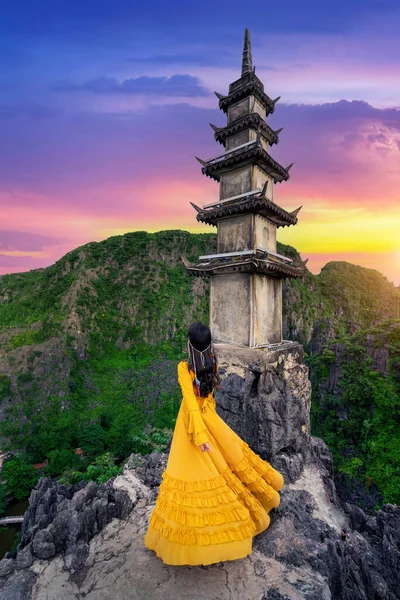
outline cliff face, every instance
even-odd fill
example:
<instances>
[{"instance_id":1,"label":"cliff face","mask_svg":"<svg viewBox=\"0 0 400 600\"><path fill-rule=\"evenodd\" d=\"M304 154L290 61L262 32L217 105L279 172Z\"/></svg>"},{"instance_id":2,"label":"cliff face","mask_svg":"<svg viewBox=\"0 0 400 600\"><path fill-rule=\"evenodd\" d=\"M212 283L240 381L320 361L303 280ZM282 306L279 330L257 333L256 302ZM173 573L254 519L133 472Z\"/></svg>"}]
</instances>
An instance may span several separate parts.
<instances>
[{"instance_id":1,"label":"cliff face","mask_svg":"<svg viewBox=\"0 0 400 600\"><path fill-rule=\"evenodd\" d=\"M220 391L215 393L219 415L262 457L273 461L274 465L284 476L286 481L295 481L301 472L309 452L310 427L311 386L308 376L308 369L304 362L303 348L300 344L292 343L279 350L269 352L261 350L244 348L240 349L228 345L216 344L215 349L219 365L219 371L224 378Z\"/></svg>"},{"instance_id":2,"label":"cliff face","mask_svg":"<svg viewBox=\"0 0 400 600\"><path fill-rule=\"evenodd\" d=\"M283 289L284 300L283 325L285 339L293 339L302 343L310 354L318 354L324 345L334 338L346 334L351 336L360 330L374 325L388 319L400 317L400 290L387 281L378 271L368 269L343 261L331 261L323 267L319 275L315 276L307 272L302 281L285 281Z\"/></svg>"},{"instance_id":3,"label":"cliff face","mask_svg":"<svg viewBox=\"0 0 400 600\"><path fill-rule=\"evenodd\" d=\"M340 501L332 477L332 463L330 453L322 441L309 435L309 409L310 387L301 349L297 346L270 353L218 346L223 379L217 409L249 443L274 465L284 470L286 477L279 508L271 513L271 526L254 540L253 553L245 559L202 567L169 567L143 546L143 538L168 456L156 453L146 456L132 455L120 476L99 487L92 483L70 487L42 479L31 495L30 506L23 524L23 538L16 557L7 557L0 562L0 597L4 600L69 600L76 598L97 599L160 599L168 598L198 600L204 598L229 600L396 600L400 593L400 508L388 504L373 516L366 515L360 508Z\"/></svg>"}]
</instances>

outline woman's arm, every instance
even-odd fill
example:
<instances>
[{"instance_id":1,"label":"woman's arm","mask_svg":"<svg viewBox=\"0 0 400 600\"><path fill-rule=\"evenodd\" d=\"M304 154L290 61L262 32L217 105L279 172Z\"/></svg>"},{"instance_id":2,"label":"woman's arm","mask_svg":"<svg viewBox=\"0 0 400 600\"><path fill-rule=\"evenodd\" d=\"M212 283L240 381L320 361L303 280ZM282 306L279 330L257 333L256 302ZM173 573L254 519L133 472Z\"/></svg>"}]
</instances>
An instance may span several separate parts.
<instances>
[{"instance_id":1,"label":"woman's arm","mask_svg":"<svg viewBox=\"0 0 400 600\"><path fill-rule=\"evenodd\" d=\"M187 425L187 431L190 439L198 446L209 442L208 432L202 417L193 388L193 383L186 363L183 361L178 364L178 381L182 389L183 401L188 416Z\"/></svg>"}]
</instances>

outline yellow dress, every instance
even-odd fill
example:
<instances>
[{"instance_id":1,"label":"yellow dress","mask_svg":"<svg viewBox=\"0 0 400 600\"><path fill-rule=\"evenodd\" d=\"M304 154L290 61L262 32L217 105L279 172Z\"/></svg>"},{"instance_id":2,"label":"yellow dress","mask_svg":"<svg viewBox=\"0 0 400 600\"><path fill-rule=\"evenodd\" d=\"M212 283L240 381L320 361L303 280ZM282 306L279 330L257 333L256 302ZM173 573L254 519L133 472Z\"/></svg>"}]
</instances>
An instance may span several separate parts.
<instances>
[{"instance_id":1,"label":"yellow dress","mask_svg":"<svg viewBox=\"0 0 400 600\"><path fill-rule=\"evenodd\" d=\"M198 398L195 393L193 384L195 375L188 367L187 360L178 364L178 380L182 388L183 398L177 418L167 466L163 474L159 492L144 539L145 546L154 551L167 565L203 565L242 558L252 553L252 538L266 529L270 522L269 511L280 504L279 491L284 483L282 475L267 462L263 460L220 418L215 409L215 400L212 393L207 397ZM209 441L212 451L202 452L198 445Z\"/></svg>"}]
</instances>

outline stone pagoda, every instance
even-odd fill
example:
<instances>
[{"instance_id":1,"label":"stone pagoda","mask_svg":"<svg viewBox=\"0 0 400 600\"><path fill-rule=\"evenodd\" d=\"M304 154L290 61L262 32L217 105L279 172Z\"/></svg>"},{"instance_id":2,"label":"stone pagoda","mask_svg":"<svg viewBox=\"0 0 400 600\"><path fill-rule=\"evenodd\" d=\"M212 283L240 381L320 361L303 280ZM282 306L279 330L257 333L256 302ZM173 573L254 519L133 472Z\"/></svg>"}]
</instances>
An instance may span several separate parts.
<instances>
[{"instance_id":1,"label":"stone pagoda","mask_svg":"<svg viewBox=\"0 0 400 600\"><path fill-rule=\"evenodd\" d=\"M269 147L278 143L280 130L274 131L266 122L267 115L273 113L279 97L273 100L265 93L263 84L256 75L253 67L249 31L245 32L241 77L229 85L229 94L224 96L215 92L219 100L219 107L227 116L227 126L221 127L212 126L215 139L224 146L223 152L207 160L196 159L202 164L202 173L219 182L219 200L202 207L191 204L197 212L197 221L217 227L217 254L200 256L198 264L184 263L190 274L211 278L210 303L210 326L215 342L251 347L275 347L282 344L282 279L290 277L301 277L304 272L305 261L295 265L292 259L276 252L276 228L296 224L300 207L290 213L274 202L274 184L289 180L290 166L284 168L269 155Z\"/></svg>"}]
</instances>

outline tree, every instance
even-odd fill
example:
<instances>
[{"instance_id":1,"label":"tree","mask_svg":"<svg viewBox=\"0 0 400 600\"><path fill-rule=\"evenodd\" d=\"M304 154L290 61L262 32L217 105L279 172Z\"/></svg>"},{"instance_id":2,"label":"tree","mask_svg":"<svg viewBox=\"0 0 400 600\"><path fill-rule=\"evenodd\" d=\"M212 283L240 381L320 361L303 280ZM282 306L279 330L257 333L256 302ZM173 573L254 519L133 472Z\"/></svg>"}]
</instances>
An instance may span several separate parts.
<instances>
[{"instance_id":1,"label":"tree","mask_svg":"<svg viewBox=\"0 0 400 600\"><path fill-rule=\"evenodd\" d=\"M32 489L36 484L40 476L38 472L34 468L28 459L23 455L19 455L5 460L1 472L1 477L6 480L6 487L8 492L17 499L20 500L27 498L29 496Z\"/></svg>"},{"instance_id":2,"label":"tree","mask_svg":"<svg viewBox=\"0 0 400 600\"><path fill-rule=\"evenodd\" d=\"M84 425L81 430L78 434L78 443L80 447L84 450L85 454L90 455L97 455L101 453L104 449L104 430L98 422L93 423Z\"/></svg>"},{"instance_id":3,"label":"tree","mask_svg":"<svg viewBox=\"0 0 400 600\"><path fill-rule=\"evenodd\" d=\"M0 482L0 516L5 512L7 501L7 490L6 485Z\"/></svg>"}]
</instances>

